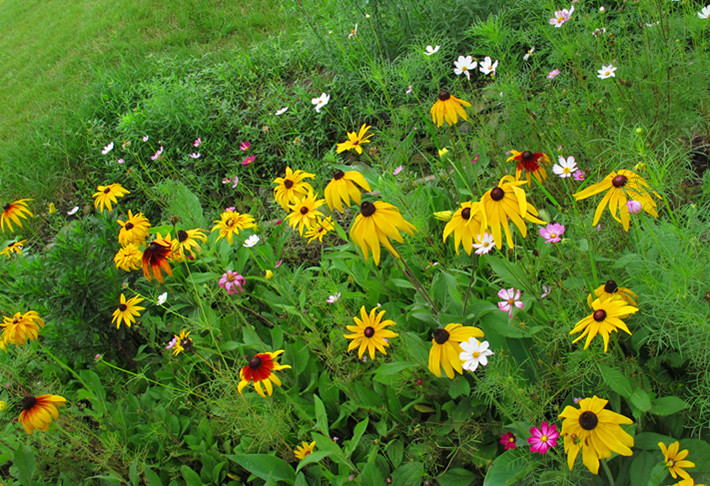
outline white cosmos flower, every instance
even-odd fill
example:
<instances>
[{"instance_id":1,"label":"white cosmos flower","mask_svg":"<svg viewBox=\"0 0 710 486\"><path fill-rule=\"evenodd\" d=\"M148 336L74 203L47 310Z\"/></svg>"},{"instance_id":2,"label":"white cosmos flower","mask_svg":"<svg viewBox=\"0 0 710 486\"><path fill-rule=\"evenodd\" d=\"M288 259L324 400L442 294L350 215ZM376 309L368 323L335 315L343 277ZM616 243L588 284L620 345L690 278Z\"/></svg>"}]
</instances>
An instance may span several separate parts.
<instances>
[{"instance_id":1,"label":"white cosmos flower","mask_svg":"<svg viewBox=\"0 0 710 486\"><path fill-rule=\"evenodd\" d=\"M480 255L489 253L495 246L494 237L486 231L482 236L480 235L475 236L476 242L472 245L476 250L475 254Z\"/></svg>"},{"instance_id":2,"label":"white cosmos flower","mask_svg":"<svg viewBox=\"0 0 710 486\"><path fill-rule=\"evenodd\" d=\"M80 209L79 206L75 206L75 207L71 209L71 210L67 212L67 215L71 215L69 216L76 214L79 210Z\"/></svg>"},{"instance_id":3,"label":"white cosmos flower","mask_svg":"<svg viewBox=\"0 0 710 486\"><path fill-rule=\"evenodd\" d=\"M459 345L464 351L460 353L459 358L463 361L462 368L472 372L476 370L479 365L484 366L488 365L488 356L495 354L489 349L489 345L488 341L479 342L475 337L471 337L467 342L461 342Z\"/></svg>"},{"instance_id":4,"label":"white cosmos flower","mask_svg":"<svg viewBox=\"0 0 710 486\"><path fill-rule=\"evenodd\" d=\"M327 93L322 93L320 97L316 98L313 98L311 101L314 106L315 104L315 108L316 112L320 113L320 109L326 105L327 105L330 99L330 95L325 94Z\"/></svg>"},{"instance_id":5,"label":"white cosmos flower","mask_svg":"<svg viewBox=\"0 0 710 486\"><path fill-rule=\"evenodd\" d=\"M330 304L337 302L341 296L341 293L338 292L338 293L329 296L326 301L329 305Z\"/></svg>"},{"instance_id":6,"label":"white cosmos flower","mask_svg":"<svg viewBox=\"0 0 710 486\"><path fill-rule=\"evenodd\" d=\"M194 159L196 159L200 157L202 155L198 152L196 153L190 153L189 156L190 157Z\"/></svg>"},{"instance_id":7,"label":"white cosmos flower","mask_svg":"<svg viewBox=\"0 0 710 486\"><path fill-rule=\"evenodd\" d=\"M480 62L479 67L480 71L484 74L491 74L495 75L497 66L499 61L497 59L493 64L491 57L487 56Z\"/></svg>"},{"instance_id":8,"label":"white cosmos flower","mask_svg":"<svg viewBox=\"0 0 710 486\"><path fill-rule=\"evenodd\" d=\"M598 77L601 79L605 79L611 77L615 77L615 70L618 69L611 64L610 65L604 66L599 70L598 71Z\"/></svg>"},{"instance_id":9,"label":"white cosmos flower","mask_svg":"<svg viewBox=\"0 0 710 486\"><path fill-rule=\"evenodd\" d=\"M699 13L698 11L698 17L701 18L706 19L710 19L710 5L706 5Z\"/></svg>"},{"instance_id":10,"label":"white cosmos flower","mask_svg":"<svg viewBox=\"0 0 710 486\"><path fill-rule=\"evenodd\" d=\"M473 61L473 56L459 56L457 60L454 63L455 67L454 72L457 75L465 74L468 79L470 79L470 71L475 70L477 66L477 62Z\"/></svg>"},{"instance_id":11,"label":"white cosmos flower","mask_svg":"<svg viewBox=\"0 0 710 486\"><path fill-rule=\"evenodd\" d=\"M527 61L535 50L535 49L534 45L530 50L528 50L526 54L523 56L523 60L526 61Z\"/></svg>"},{"instance_id":12,"label":"white cosmos flower","mask_svg":"<svg viewBox=\"0 0 710 486\"><path fill-rule=\"evenodd\" d=\"M160 294L157 299L157 305L161 305L162 306L167 300L168 294L169 293L165 292L161 294Z\"/></svg>"},{"instance_id":13,"label":"white cosmos flower","mask_svg":"<svg viewBox=\"0 0 710 486\"><path fill-rule=\"evenodd\" d=\"M101 153L104 155L108 154L114 147L114 142L110 142L108 145L103 148Z\"/></svg>"},{"instance_id":14,"label":"white cosmos flower","mask_svg":"<svg viewBox=\"0 0 710 486\"><path fill-rule=\"evenodd\" d=\"M278 116L284 114L287 110L288 112L289 107L287 106L276 111L274 114Z\"/></svg>"},{"instance_id":15,"label":"white cosmos flower","mask_svg":"<svg viewBox=\"0 0 710 486\"><path fill-rule=\"evenodd\" d=\"M435 47L430 46L432 45L427 45L425 49L425 55L430 56L439 51L440 47L440 45L436 45Z\"/></svg>"},{"instance_id":16,"label":"white cosmos flower","mask_svg":"<svg viewBox=\"0 0 710 486\"><path fill-rule=\"evenodd\" d=\"M259 236L257 235L253 235L248 238L245 241L243 245L245 247L250 248L256 245L260 240Z\"/></svg>"},{"instance_id":17,"label":"white cosmos flower","mask_svg":"<svg viewBox=\"0 0 710 486\"><path fill-rule=\"evenodd\" d=\"M562 178L566 178L571 177L573 173L577 170L577 167L574 156L571 156L566 159L562 156L559 156L558 163L554 164L552 168L553 172L557 175Z\"/></svg>"}]
</instances>

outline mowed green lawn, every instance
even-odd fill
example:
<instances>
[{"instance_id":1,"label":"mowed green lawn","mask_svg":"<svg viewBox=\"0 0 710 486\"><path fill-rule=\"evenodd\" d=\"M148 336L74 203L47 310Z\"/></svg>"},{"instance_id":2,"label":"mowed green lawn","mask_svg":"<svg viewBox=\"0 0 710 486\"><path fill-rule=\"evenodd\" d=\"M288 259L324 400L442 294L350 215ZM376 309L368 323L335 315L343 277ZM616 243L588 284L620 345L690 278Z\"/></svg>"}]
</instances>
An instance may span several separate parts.
<instances>
[{"instance_id":1,"label":"mowed green lawn","mask_svg":"<svg viewBox=\"0 0 710 486\"><path fill-rule=\"evenodd\" d=\"M0 120L0 144L21 142L24 134L50 126L58 108L70 108L80 100L87 86L97 76L110 73L111 69L121 64L140 66L152 62L151 54L183 57L225 52L229 49L242 47L285 29L287 25L287 13L280 8L280 0L0 0L0 66L0 105L2 109Z\"/></svg>"}]
</instances>

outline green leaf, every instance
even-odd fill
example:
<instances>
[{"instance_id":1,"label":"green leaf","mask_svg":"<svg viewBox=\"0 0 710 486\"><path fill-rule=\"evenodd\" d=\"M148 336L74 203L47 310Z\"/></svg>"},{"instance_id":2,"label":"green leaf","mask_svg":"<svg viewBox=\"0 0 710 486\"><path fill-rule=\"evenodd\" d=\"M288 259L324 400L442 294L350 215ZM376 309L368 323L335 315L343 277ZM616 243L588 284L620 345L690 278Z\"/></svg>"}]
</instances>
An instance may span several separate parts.
<instances>
[{"instance_id":1,"label":"green leaf","mask_svg":"<svg viewBox=\"0 0 710 486\"><path fill-rule=\"evenodd\" d=\"M652 404L650 412L655 415L664 416L672 415L684 409L689 408L689 404L677 397L673 396L668 396L655 399Z\"/></svg>"},{"instance_id":2,"label":"green leaf","mask_svg":"<svg viewBox=\"0 0 710 486\"><path fill-rule=\"evenodd\" d=\"M162 486L163 483L158 474L153 471L146 466L143 472L145 483L149 486Z\"/></svg>"},{"instance_id":3,"label":"green leaf","mask_svg":"<svg viewBox=\"0 0 710 486\"><path fill-rule=\"evenodd\" d=\"M419 462L410 462L400 466L395 470L393 472L391 476L393 486L407 486L420 484L425 474L424 465Z\"/></svg>"},{"instance_id":4,"label":"green leaf","mask_svg":"<svg viewBox=\"0 0 710 486\"><path fill-rule=\"evenodd\" d=\"M464 376L460 376L455 379L450 381L449 389L448 391L449 395L453 400L460 396L467 396L470 392L470 385Z\"/></svg>"},{"instance_id":5,"label":"green leaf","mask_svg":"<svg viewBox=\"0 0 710 486\"><path fill-rule=\"evenodd\" d=\"M459 468L455 468L449 470L437 478L439 484L450 486L468 486L474 482L478 477L476 474L468 470Z\"/></svg>"},{"instance_id":6,"label":"green leaf","mask_svg":"<svg viewBox=\"0 0 710 486\"><path fill-rule=\"evenodd\" d=\"M324 404L318 395L313 394L314 402L314 408L316 420L316 425L318 430L325 436L329 436L328 419L326 410Z\"/></svg>"},{"instance_id":7,"label":"green leaf","mask_svg":"<svg viewBox=\"0 0 710 486\"><path fill-rule=\"evenodd\" d=\"M317 451L317 450L307 455L304 459L302 459L299 463L296 469L296 474L304 467L312 463L316 463L324 458L329 456L333 454L333 451L329 450Z\"/></svg>"},{"instance_id":8,"label":"green leaf","mask_svg":"<svg viewBox=\"0 0 710 486\"><path fill-rule=\"evenodd\" d=\"M186 483L186 486L202 486L203 483L198 474L193 469L186 465L182 465L180 469L183 477Z\"/></svg>"},{"instance_id":9,"label":"green leaf","mask_svg":"<svg viewBox=\"0 0 710 486\"><path fill-rule=\"evenodd\" d=\"M676 440L671 437L653 432L643 432L634 436L634 449L641 449L655 451L660 451L658 444L660 441L668 445Z\"/></svg>"},{"instance_id":10,"label":"green leaf","mask_svg":"<svg viewBox=\"0 0 710 486\"><path fill-rule=\"evenodd\" d=\"M600 372L605 383L615 392L625 398L629 399L634 391L629 381L622 373L617 370L604 365L599 365Z\"/></svg>"},{"instance_id":11,"label":"green leaf","mask_svg":"<svg viewBox=\"0 0 710 486\"><path fill-rule=\"evenodd\" d=\"M651 400L648 394L644 390L640 389L635 389L629 398L630 402L639 410L643 412L648 412L651 408Z\"/></svg>"},{"instance_id":12,"label":"green leaf","mask_svg":"<svg viewBox=\"0 0 710 486\"><path fill-rule=\"evenodd\" d=\"M385 479L382 474L379 468L373 463L367 463L362 467L360 478L363 484L368 485L380 485L385 484Z\"/></svg>"},{"instance_id":13,"label":"green leaf","mask_svg":"<svg viewBox=\"0 0 710 486\"><path fill-rule=\"evenodd\" d=\"M353 436L344 450L346 457L350 458L352 454L357 446L369 423L369 418L365 416L365 419L360 422L356 425L354 429Z\"/></svg>"},{"instance_id":14,"label":"green leaf","mask_svg":"<svg viewBox=\"0 0 710 486\"><path fill-rule=\"evenodd\" d=\"M497 457L488 471L484 480L483 486L507 486L515 483L517 479L527 474L529 470L535 467L537 461L526 460L522 461L518 452L514 450L510 450Z\"/></svg>"},{"instance_id":15,"label":"green leaf","mask_svg":"<svg viewBox=\"0 0 710 486\"><path fill-rule=\"evenodd\" d=\"M239 454L226 456L251 473L262 479L269 481L277 480L293 484L296 474L292 467L282 459L274 456L263 454Z\"/></svg>"},{"instance_id":16,"label":"green leaf","mask_svg":"<svg viewBox=\"0 0 710 486\"><path fill-rule=\"evenodd\" d=\"M660 448L657 453L651 453L643 451L634 454L630 469L630 482L631 486L648 486L652 468L659 463L659 455L662 460L663 457L660 453Z\"/></svg>"},{"instance_id":17,"label":"green leaf","mask_svg":"<svg viewBox=\"0 0 710 486\"><path fill-rule=\"evenodd\" d=\"M136 458L131 464L129 467L129 478L132 485L137 486L140 484L138 473L137 474L138 459Z\"/></svg>"},{"instance_id":18,"label":"green leaf","mask_svg":"<svg viewBox=\"0 0 710 486\"><path fill-rule=\"evenodd\" d=\"M35 473L36 467L36 460L32 449L28 446L23 444L16 450L14 454L13 463L17 468L18 471L16 476L20 483L25 486L31 486L33 483L32 479Z\"/></svg>"}]
</instances>

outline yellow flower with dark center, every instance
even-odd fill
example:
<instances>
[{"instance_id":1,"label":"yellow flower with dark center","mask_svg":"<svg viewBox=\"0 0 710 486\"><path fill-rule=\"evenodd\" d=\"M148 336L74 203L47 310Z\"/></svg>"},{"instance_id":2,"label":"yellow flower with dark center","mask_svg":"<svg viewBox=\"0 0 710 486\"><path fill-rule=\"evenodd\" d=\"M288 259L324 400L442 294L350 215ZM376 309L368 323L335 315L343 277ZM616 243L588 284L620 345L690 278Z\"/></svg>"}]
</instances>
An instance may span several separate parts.
<instances>
[{"instance_id":1,"label":"yellow flower with dark center","mask_svg":"<svg viewBox=\"0 0 710 486\"><path fill-rule=\"evenodd\" d=\"M303 235L304 228L311 229L315 224L317 218L324 216L322 212L317 209L325 203L325 199L316 199L316 197L311 191L308 194L300 198L297 198L295 202L289 205L290 212L286 218L288 222L294 229L298 228L299 233Z\"/></svg>"},{"instance_id":2,"label":"yellow flower with dark center","mask_svg":"<svg viewBox=\"0 0 710 486\"><path fill-rule=\"evenodd\" d=\"M360 204L361 198L361 193L358 185L366 192L371 192L371 187L360 173L356 171L350 171L344 172L340 170L336 170L333 177L324 190L324 195L327 205L331 210L336 209L341 212L344 212L343 205L343 201L349 207L351 199L357 204Z\"/></svg>"},{"instance_id":3,"label":"yellow flower with dark center","mask_svg":"<svg viewBox=\"0 0 710 486\"><path fill-rule=\"evenodd\" d=\"M430 371L438 377L441 377L441 370L442 366L448 378L453 379L455 375L454 371L463 374L462 362L459 354L465 351L461 348L460 343L468 340L472 337L479 338L484 337L483 331L476 327L470 326L466 326L456 323L450 323L443 329L437 329L433 332L432 347L429 354L428 366Z\"/></svg>"},{"instance_id":4,"label":"yellow flower with dark center","mask_svg":"<svg viewBox=\"0 0 710 486\"><path fill-rule=\"evenodd\" d=\"M28 216L32 218L33 214L29 210L27 206L27 201L31 201L33 199L22 199L4 205L2 213L0 215L0 227L4 233L6 223L10 232L14 232L12 225L12 221L21 228L22 226L21 222L19 218L27 219Z\"/></svg>"},{"instance_id":5,"label":"yellow flower with dark center","mask_svg":"<svg viewBox=\"0 0 710 486\"><path fill-rule=\"evenodd\" d=\"M523 170L526 170L527 183L531 184L531 175L535 177L541 184L547 177L547 173L542 163L550 164L551 162L548 156L543 153L533 153L529 151L520 152L515 150L511 150L511 156L505 161L509 161L513 160L517 162L516 175L516 180L520 180Z\"/></svg>"},{"instance_id":6,"label":"yellow flower with dark center","mask_svg":"<svg viewBox=\"0 0 710 486\"><path fill-rule=\"evenodd\" d=\"M594 396L593 398L585 398L579 401L579 409L568 405L559 416L563 420L561 434L564 438L564 448L568 456L568 466L571 471L580 449L583 455L583 464L594 474L598 474L599 460L609 458L613 452L626 456L632 456L631 448L634 444L634 439L619 426L623 424L633 424L632 420L624 416L611 411L604 408L609 401Z\"/></svg>"},{"instance_id":7,"label":"yellow flower with dark center","mask_svg":"<svg viewBox=\"0 0 710 486\"><path fill-rule=\"evenodd\" d=\"M366 135L366 133L371 127L363 123L360 129L359 133L353 132L347 132L348 140L342 143L337 144L337 153L340 153L346 150L350 150L355 149L358 154L362 154L363 150L361 145L370 142L369 138L373 135L372 134Z\"/></svg>"},{"instance_id":8,"label":"yellow flower with dark center","mask_svg":"<svg viewBox=\"0 0 710 486\"><path fill-rule=\"evenodd\" d=\"M463 247L467 254L471 254L476 237L480 237L488 225L485 213L483 211L483 206L477 201L475 202L467 202L461 203L460 207L453 215L444 228L443 237L444 242L453 231L456 253L459 254L459 246L462 242Z\"/></svg>"},{"instance_id":9,"label":"yellow flower with dark center","mask_svg":"<svg viewBox=\"0 0 710 486\"><path fill-rule=\"evenodd\" d=\"M39 331L45 324L36 311L29 311L22 314L18 312L11 318L4 315L3 321L0 325L2 328L2 337L0 340L0 349L5 350L6 344L13 344L17 346L26 344L27 340L37 340Z\"/></svg>"},{"instance_id":10,"label":"yellow flower with dark center","mask_svg":"<svg viewBox=\"0 0 710 486\"><path fill-rule=\"evenodd\" d=\"M179 335L174 335L174 343L172 347L172 354L176 356L182 352L190 352L194 348L194 344L191 338L189 338L190 331L182 330Z\"/></svg>"},{"instance_id":11,"label":"yellow flower with dark center","mask_svg":"<svg viewBox=\"0 0 710 486\"><path fill-rule=\"evenodd\" d=\"M693 478L689 477L681 480L678 482L670 486L705 486L707 485L696 483L695 484L695 480Z\"/></svg>"},{"instance_id":12,"label":"yellow flower with dark center","mask_svg":"<svg viewBox=\"0 0 710 486\"><path fill-rule=\"evenodd\" d=\"M211 231L220 230L220 231L217 241L225 236L229 243L233 244L233 236L243 230L255 227L255 221L253 217L246 213L242 214L238 212L230 210L227 210L221 214L221 219L213 222L218 224L216 224Z\"/></svg>"},{"instance_id":13,"label":"yellow flower with dark center","mask_svg":"<svg viewBox=\"0 0 710 486\"><path fill-rule=\"evenodd\" d=\"M23 398L22 403L22 412L20 413L19 420L28 434L32 434L35 430L48 431L52 418L58 419L59 414L57 406L65 406L66 399L60 396L46 394L35 397L28 395Z\"/></svg>"},{"instance_id":14,"label":"yellow flower with dark center","mask_svg":"<svg viewBox=\"0 0 710 486\"><path fill-rule=\"evenodd\" d=\"M191 257L195 258L195 251L193 250L201 251L201 248L196 240L207 241L207 237L202 229L193 229L191 230L178 230L175 239L172 243L172 253L181 257L179 258L184 258L185 252L189 253Z\"/></svg>"},{"instance_id":15,"label":"yellow flower with dark center","mask_svg":"<svg viewBox=\"0 0 710 486\"><path fill-rule=\"evenodd\" d=\"M276 358L285 351L283 349L272 353L261 353L257 354L249 361L248 365L240 370L240 381L238 385L238 392L241 393L248 384L253 382L256 390L259 395L263 397L267 394L271 396L273 392L273 388L272 383L281 387L281 381L274 372L275 371L292 368L288 365L279 365ZM262 384L267 389L265 394Z\"/></svg>"},{"instance_id":16,"label":"yellow flower with dark center","mask_svg":"<svg viewBox=\"0 0 710 486\"><path fill-rule=\"evenodd\" d=\"M144 249L142 257L142 265L144 277L149 281L152 281L151 274L160 282L163 283L162 271L165 271L168 275L172 276L172 270L168 261L171 255L172 244L160 235L158 232L156 238Z\"/></svg>"},{"instance_id":17,"label":"yellow flower with dark center","mask_svg":"<svg viewBox=\"0 0 710 486\"><path fill-rule=\"evenodd\" d=\"M108 211L112 211L112 203L117 203L117 197L122 197L130 193L119 184L115 183L107 186L98 186L97 192L93 194L94 200L94 207L103 212L106 207Z\"/></svg>"},{"instance_id":18,"label":"yellow flower with dark center","mask_svg":"<svg viewBox=\"0 0 710 486\"><path fill-rule=\"evenodd\" d=\"M527 234L526 220L543 225L547 223L537 218L538 212L532 204L527 202L525 191L518 186L526 184L526 181L515 181L511 175L505 175L499 182L498 186L486 192L481 200L488 223L497 248L502 249L502 241L501 226L506 234L506 240L510 249L514 246L508 220L511 220L519 230L524 238Z\"/></svg>"},{"instance_id":19,"label":"yellow flower with dark center","mask_svg":"<svg viewBox=\"0 0 710 486\"><path fill-rule=\"evenodd\" d=\"M116 322L117 330L120 326L121 322L123 322L129 327L131 327L132 323L136 322L135 318L140 316L140 311L145 309L144 307L137 305L145 299L137 295L127 300L126 299L124 294L122 293L120 297L120 303L118 308L113 313L112 323Z\"/></svg>"},{"instance_id":20,"label":"yellow flower with dark center","mask_svg":"<svg viewBox=\"0 0 710 486\"><path fill-rule=\"evenodd\" d=\"M289 203L293 203L298 197L302 197L313 191L311 185L302 180L308 178L315 178L314 174L308 173L301 170L292 171L290 167L287 167L285 177L278 177L272 182L277 185L274 189L274 197L277 203L287 212Z\"/></svg>"},{"instance_id":21,"label":"yellow flower with dark center","mask_svg":"<svg viewBox=\"0 0 710 486\"><path fill-rule=\"evenodd\" d=\"M675 479L679 476L686 479L690 478L690 474L683 469L686 468L694 468L695 464L691 461L685 460L689 453L690 452L686 449L679 452L679 442L677 441L668 446L668 449L663 442L659 442L658 444L664 456L664 462L673 478Z\"/></svg>"},{"instance_id":22,"label":"yellow flower with dark center","mask_svg":"<svg viewBox=\"0 0 710 486\"><path fill-rule=\"evenodd\" d=\"M638 311L639 309L630 305L624 300L618 297L605 300L597 299L592 302L593 313L578 322L569 334L574 334L584 330L582 334L573 341L574 344L585 336L588 336L583 349L587 349L591 341L597 334L601 335L604 341L604 352L607 352L610 333L615 332L621 329L631 336L631 333L625 323L621 320Z\"/></svg>"},{"instance_id":23,"label":"yellow flower with dark center","mask_svg":"<svg viewBox=\"0 0 710 486\"><path fill-rule=\"evenodd\" d=\"M0 251L1 254L5 254L8 258L14 253L21 256L23 250L23 246L27 240L22 240L9 243L4 249Z\"/></svg>"},{"instance_id":24,"label":"yellow flower with dark center","mask_svg":"<svg viewBox=\"0 0 710 486\"><path fill-rule=\"evenodd\" d=\"M354 242L362 249L366 261L369 256L369 250L373 253L374 264L379 265L381 251L380 244L384 245L394 256L399 259L399 255L390 242L389 237L402 244L403 239L399 232L400 230L412 235L416 228L402 217L398 208L391 204L379 201L373 203L365 201L360 206L360 214L356 216L349 233Z\"/></svg>"},{"instance_id":25,"label":"yellow flower with dark center","mask_svg":"<svg viewBox=\"0 0 710 486\"><path fill-rule=\"evenodd\" d=\"M115 266L127 272L137 269L141 267L142 252L134 242L121 248L114 257Z\"/></svg>"},{"instance_id":26,"label":"yellow flower with dark center","mask_svg":"<svg viewBox=\"0 0 710 486\"><path fill-rule=\"evenodd\" d=\"M605 300L616 297L619 297L632 306L638 307L638 297L634 292L627 288L619 287L614 280L609 280L603 285L594 290L594 295L589 294L587 300L589 306L592 307L592 302L596 299Z\"/></svg>"},{"instance_id":27,"label":"yellow flower with dark center","mask_svg":"<svg viewBox=\"0 0 710 486\"><path fill-rule=\"evenodd\" d=\"M628 170L613 171L602 181L574 194L576 200L584 199L604 191L608 191L599 203L594 216L593 225L597 224L605 207L609 205L609 210L614 219L622 223L623 228L628 232L630 224L629 210L626 199L638 201L644 211L657 218L656 203L652 197L645 179ZM662 199L657 193L653 192L656 197Z\"/></svg>"},{"instance_id":28,"label":"yellow flower with dark center","mask_svg":"<svg viewBox=\"0 0 710 486\"><path fill-rule=\"evenodd\" d=\"M302 445L297 446L295 450L293 451L296 458L300 460L304 459L305 457L313 452L316 444L315 440L309 444L304 441L300 444Z\"/></svg>"},{"instance_id":29,"label":"yellow flower with dark center","mask_svg":"<svg viewBox=\"0 0 710 486\"><path fill-rule=\"evenodd\" d=\"M119 231L118 240L122 246L126 246L132 243L139 246L144 243L150 234L150 224L147 218L144 217L142 213L133 214L131 210L128 210L128 216L125 222L117 219L117 223L122 227Z\"/></svg>"},{"instance_id":30,"label":"yellow flower with dark center","mask_svg":"<svg viewBox=\"0 0 710 486\"><path fill-rule=\"evenodd\" d=\"M304 236L309 238L308 243L312 242L314 239L318 239L319 242L322 242L323 238L326 234L334 229L331 217L325 218L318 218L312 228L307 231Z\"/></svg>"},{"instance_id":31,"label":"yellow flower with dark center","mask_svg":"<svg viewBox=\"0 0 710 486\"><path fill-rule=\"evenodd\" d=\"M373 308L368 315L365 306L362 306L360 310L360 318L354 317L355 326L346 326L347 330L353 333L344 335L345 338L352 340L348 347L348 352L359 346L358 353L358 358L361 359L366 349L368 351L371 359L375 360L375 349L386 355L385 347L389 346L388 340L399 335L385 328L397 324L391 320L381 320L386 311L377 312L379 308Z\"/></svg>"},{"instance_id":32,"label":"yellow flower with dark center","mask_svg":"<svg viewBox=\"0 0 710 486\"><path fill-rule=\"evenodd\" d=\"M458 122L459 115L464 120L468 119L467 115L462 105L470 107L471 104L461 99L456 98L446 91L442 91L439 95L438 99L432 107L430 111L434 121L439 128L445 120L448 125L452 126Z\"/></svg>"}]
</instances>

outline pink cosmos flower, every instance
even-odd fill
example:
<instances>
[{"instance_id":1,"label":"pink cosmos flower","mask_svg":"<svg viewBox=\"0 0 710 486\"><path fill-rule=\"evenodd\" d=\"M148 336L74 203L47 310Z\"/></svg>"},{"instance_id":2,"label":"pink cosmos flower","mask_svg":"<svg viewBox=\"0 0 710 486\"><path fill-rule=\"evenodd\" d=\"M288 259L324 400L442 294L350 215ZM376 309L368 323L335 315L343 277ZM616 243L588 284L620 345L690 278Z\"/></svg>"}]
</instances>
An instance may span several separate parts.
<instances>
[{"instance_id":1,"label":"pink cosmos flower","mask_svg":"<svg viewBox=\"0 0 710 486\"><path fill-rule=\"evenodd\" d=\"M340 299L341 295L342 294L338 292L338 293L329 296L326 300L326 301L328 304L332 304L336 302Z\"/></svg>"},{"instance_id":2,"label":"pink cosmos flower","mask_svg":"<svg viewBox=\"0 0 710 486\"><path fill-rule=\"evenodd\" d=\"M241 143L240 144L240 150L243 151L247 151L250 147L250 142L243 142Z\"/></svg>"},{"instance_id":3,"label":"pink cosmos flower","mask_svg":"<svg viewBox=\"0 0 710 486\"><path fill-rule=\"evenodd\" d=\"M409 85L408 88L405 93L408 95L412 93L412 85Z\"/></svg>"},{"instance_id":4,"label":"pink cosmos flower","mask_svg":"<svg viewBox=\"0 0 710 486\"><path fill-rule=\"evenodd\" d=\"M244 292L243 286L246 282L245 278L238 273L230 270L224 273L219 282L219 286L227 290L230 295L234 293Z\"/></svg>"},{"instance_id":5,"label":"pink cosmos flower","mask_svg":"<svg viewBox=\"0 0 710 486\"><path fill-rule=\"evenodd\" d=\"M504 445L505 450L516 449L516 436L512 432L508 432L501 435L500 443Z\"/></svg>"},{"instance_id":6,"label":"pink cosmos flower","mask_svg":"<svg viewBox=\"0 0 710 486\"><path fill-rule=\"evenodd\" d=\"M202 143L202 141L200 137L199 137L193 142L193 146L195 147L199 147Z\"/></svg>"},{"instance_id":7,"label":"pink cosmos flower","mask_svg":"<svg viewBox=\"0 0 710 486\"><path fill-rule=\"evenodd\" d=\"M527 440L531 447L531 452L536 452L544 455L550 447L555 447L557 443L557 438L559 437L559 433L556 429L556 425L554 424L550 427L547 421L542 423L540 428L534 427L530 429L531 436Z\"/></svg>"},{"instance_id":8,"label":"pink cosmos flower","mask_svg":"<svg viewBox=\"0 0 710 486\"><path fill-rule=\"evenodd\" d=\"M279 268L281 266L282 262L282 260L278 260L275 264L274 268Z\"/></svg>"},{"instance_id":9,"label":"pink cosmos flower","mask_svg":"<svg viewBox=\"0 0 710 486\"><path fill-rule=\"evenodd\" d=\"M561 71L558 69L554 69L548 73L546 77L549 79L553 79L559 75Z\"/></svg>"},{"instance_id":10,"label":"pink cosmos flower","mask_svg":"<svg viewBox=\"0 0 710 486\"><path fill-rule=\"evenodd\" d=\"M149 140L149 136L147 135L146 135L141 139L145 142L147 142Z\"/></svg>"},{"instance_id":11,"label":"pink cosmos flower","mask_svg":"<svg viewBox=\"0 0 710 486\"><path fill-rule=\"evenodd\" d=\"M231 207L224 208L226 209L224 210L228 212L231 211L233 212L237 209L233 206Z\"/></svg>"},{"instance_id":12,"label":"pink cosmos flower","mask_svg":"<svg viewBox=\"0 0 710 486\"><path fill-rule=\"evenodd\" d=\"M473 164L477 163L479 159L479 154L475 154L473 159L471 159L470 163Z\"/></svg>"},{"instance_id":13,"label":"pink cosmos flower","mask_svg":"<svg viewBox=\"0 0 710 486\"><path fill-rule=\"evenodd\" d=\"M573 179L577 181L584 181L585 179L585 173L581 170L578 169L578 170L573 173Z\"/></svg>"},{"instance_id":14,"label":"pink cosmos flower","mask_svg":"<svg viewBox=\"0 0 710 486\"><path fill-rule=\"evenodd\" d=\"M241 165L248 165L255 161L255 157L253 154L252 156L246 157L241 163Z\"/></svg>"},{"instance_id":15,"label":"pink cosmos flower","mask_svg":"<svg viewBox=\"0 0 710 486\"><path fill-rule=\"evenodd\" d=\"M554 17L549 19L549 24L557 28L561 27L561 26L571 18L571 15L574 11L574 5L569 10L565 9L559 10L554 13Z\"/></svg>"},{"instance_id":16,"label":"pink cosmos flower","mask_svg":"<svg viewBox=\"0 0 710 486\"><path fill-rule=\"evenodd\" d=\"M166 349L172 349L175 345L177 342L177 337L174 337L167 345L165 348Z\"/></svg>"},{"instance_id":17,"label":"pink cosmos flower","mask_svg":"<svg viewBox=\"0 0 710 486\"><path fill-rule=\"evenodd\" d=\"M238 176L236 176L233 178L233 182L232 187L233 189L237 187L239 180Z\"/></svg>"},{"instance_id":18,"label":"pink cosmos flower","mask_svg":"<svg viewBox=\"0 0 710 486\"><path fill-rule=\"evenodd\" d=\"M556 243L561 241L561 235L565 232L565 228L563 225L556 223L552 224L549 224L546 226L539 228L539 234L546 239L546 243Z\"/></svg>"},{"instance_id":19,"label":"pink cosmos flower","mask_svg":"<svg viewBox=\"0 0 710 486\"><path fill-rule=\"evenodd\" d=\"M119 164L122 164L126 161L122 158L121 158L117 160L118 165Z\"/></svg>"},{"instance_id":20,"label":"pink cosmos flower","mask_svg":"<svg viewBox=\"0 0 710 486\"><path fill-rule=\"evenodd\" d=\"M222 184L227 184L231 182L233 180L230 178L225 178L222 180Z\"/></svg>"},{"instance_id":21,"label":"pink cosmos flower","mask_svg":"<svg viewBox=\"0 0 710 486\"><path fill-rule=\"evenodd\" d=\"M521 290L516 290L514 287L509 289L501 289L498 293L499 298L503 299L504 301L498 302L498 306L501 311L508 312L510 318L512 318L513 311L515 307L521 309L524 307L524 303L520 300L521 296Z\"/></svg>"},{"instance_id":22,"label":"pink cosmos flower","mask_svg":"<svg viewBox=\"0 0 710 486\"><path fill-rule=\"evenodd\" d=\"M153 160L154 161L158 159L163 152L164 148L163 146L160 146L159 150L152 156L151 155L151 160Z\"/></svg>"},{"instance_id":23,"label":"pink cosmos flower","mask_svg":"<svg viewBox=\"0 0 710 486\"><path fill-rule=\"evenodd\" d=\"M543 299L544 299L549 295L551 291L551 287L547 285L543 284L542 287L542 293L540 298Z\"/></svg>"},{"instance_id":24,"label":"pink cosmos flower","mask_svg":"<svg viewBox=\"0 0 710 486\"><path fill-rule=\"evenodd\" d=\"M399 166L395 168L395 170L391 173L396 176L397 175L402 172L404 166L400 165Z\"/></svg>"},{"instance_id":25,"label":"pink cosmos flower","mask_svg":"<svg viewBox=\"0 0 710 486\"><path fill-rule=\"evenodd\" d=\"M640 213L643 208L642 209L642 204L638 201L634 200L630 200L626 202L629 213L634 214Z\"/></svg>"}]
</instances>

